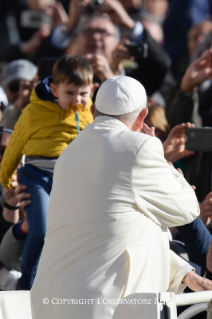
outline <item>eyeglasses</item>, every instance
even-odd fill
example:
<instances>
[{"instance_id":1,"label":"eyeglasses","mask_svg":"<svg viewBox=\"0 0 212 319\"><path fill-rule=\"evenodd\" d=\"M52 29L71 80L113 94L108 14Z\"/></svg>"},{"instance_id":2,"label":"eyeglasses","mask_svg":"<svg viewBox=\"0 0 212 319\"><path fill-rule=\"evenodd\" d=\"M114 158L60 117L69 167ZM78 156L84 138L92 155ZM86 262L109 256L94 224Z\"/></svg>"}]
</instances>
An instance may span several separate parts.
<instances>
[{"instance_id":1,"label":"eyeglasses","mask_svg":"<svg viewBox=\"0 0 212 319\"><path fill-rule=\"evenodd\" d=\"M12 81L8 86L11 93L17 93L19 90L20 85L20 81Z\"/></svg>"},{"instance_id":2,"label":"eyeglasses","mask_svg":"<svg viewBox=\"0 0 212 319\"><path fill-rule=\"evenodd\" d=\"M115 34L108 33L106 30L102 29L91 29L90 28L82 30L83 35L87 37L91 37L92 36L96 33L100 34L102 38L109 37L115 37Z\"/></svg>"},{"instance_id":3,"label":"eyeglasses","mask_svg":"<svg viewBox=\"0 0 212 319\"><path fill-rule=\"evenodd\" d=\"M15 80L11 82L8 86L11 93L18 93L20 86L20 81L16 80ZM36 80L28 81L26 82L31 83L29 84L33 87L37 86L40 82L40 80L38 79L34 79Z\"/></svg>"}]
</instances>

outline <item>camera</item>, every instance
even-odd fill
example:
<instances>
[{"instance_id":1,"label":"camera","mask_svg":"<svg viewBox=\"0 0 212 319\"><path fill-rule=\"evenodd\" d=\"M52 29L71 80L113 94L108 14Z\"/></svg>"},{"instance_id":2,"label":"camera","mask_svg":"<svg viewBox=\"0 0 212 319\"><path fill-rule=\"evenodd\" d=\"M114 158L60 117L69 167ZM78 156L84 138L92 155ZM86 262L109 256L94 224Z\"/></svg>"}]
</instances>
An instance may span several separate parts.
<instances>
[{"instance_id":1,"label":"camera","mask_svg":"<svg viewBox=\"0 0 212 319\"><path fill-rule=\"evenodd\" d=\"M39 10L23 10L21 13L20 19L21 25L22 27L33 28L39 28L44 24L52 25L52 17L44 12Z\"/></svg>"},{"instance_id":2,"label":"camera","mask_svg":"<svg viewBox=\"0 0 212 319\"><path fill-rule=\"evenodd\" d=\"M211 144L212 138L212 127L194 127L192 128L187 128L185 132L185 136L186 140L185 141L185 147L188 151L189 150L204 152L212 152L212 142Z\"/></svg>"},{"instance_id":3,"label":"camera","mask_svg":"<svg viewBox=\"0 0 212 319\"><path fill-rule=\"evenodd\" d=\"M91 14L93 11L99 10L97 9L103 4L104 0L91 0L91 2L88 6L88 10Z\"/></svg>"},{"instance_id":4,"label":"camera","mask_svg":"<svg viewBox=\"0 0 212 319\"><path fill-rule=\"evenodd\" d=\"M134 42L129 42L131 43L127 43L123 45L127 48L130 55L135 57L136 58L147 58L148 56L148 44L144 42L138 42L140 43Z\"/></svg>"}]
</instances>

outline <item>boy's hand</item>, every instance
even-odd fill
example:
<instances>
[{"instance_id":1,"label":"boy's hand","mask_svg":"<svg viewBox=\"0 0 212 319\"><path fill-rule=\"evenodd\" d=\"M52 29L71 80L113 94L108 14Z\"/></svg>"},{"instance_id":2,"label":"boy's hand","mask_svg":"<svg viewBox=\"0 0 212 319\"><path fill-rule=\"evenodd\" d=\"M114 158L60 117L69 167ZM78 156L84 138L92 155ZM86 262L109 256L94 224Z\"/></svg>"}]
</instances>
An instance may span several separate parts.
<instances>
[{"instance_id":1,"label":"boy's hand","mask_svg":"<svg viewBox=\"0 0 212 319\"><path fill-rule=\"evenodd\" d=\"M12 177L11 186L13 188L9 189L5 188L3 190L3 196L6 203L14 207L16 207L18 203L17 198L15 192L15 188L16 188L18 183L17 180L17 176L15 173ZM4 206L3 213L3 218L7 221L13 223L17 223L19 220L19 209L17 206L17 210L11 210L5 207Z\"/></svg>"},{"instance_id":2,"label":"boy's hand","mask_svg":"<svg viewBox=\"0 0 212 319\"><path fill-rule=\"evenodd\" d=\"M12 206L16 206L17 202L16 196L15 193L15 188L17 187L18 183L17 178L17 174L13 174L11 184L11 189L4 188L3 191L3 196L6 202Z\"/></svg>"}]
</instances>

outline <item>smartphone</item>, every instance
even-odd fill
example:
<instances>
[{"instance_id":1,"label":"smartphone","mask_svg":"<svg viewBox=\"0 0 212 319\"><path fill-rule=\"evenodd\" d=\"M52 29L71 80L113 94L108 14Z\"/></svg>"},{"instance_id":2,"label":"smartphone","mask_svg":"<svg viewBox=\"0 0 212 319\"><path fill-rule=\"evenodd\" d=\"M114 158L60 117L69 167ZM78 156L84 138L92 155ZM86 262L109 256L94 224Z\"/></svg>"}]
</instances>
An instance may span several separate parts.
<instances>
[{"instance_id":1,"label":"smartphone","mask_svg":"<svg viewBox=\"0 0 212 319\"><path fill-rule=\"evenodd\" d=\"M136 43L138 42L132 42L128 43L124 44L124 45L128 50L131 56L135 56L135 57L139 55L139 57L146 58L147 58L148 54L148 44L144 42Z\"/></svg>"},{"instance_id":2,"label":"smartphone","mask_svg":"<svg viewBox=\"0 0 212 319\"><path fill-rule=\"evenodd\" d=\"M40 10L24 10L21 12L20 21L22 27L33 28L39 28L44 24L52 25L52 17L44 12Z\"/></svg>"},{"instance_id":3,"label":"smartphone","mask_svg":"<svg viewBox=\"0 0 212 319\"><path fill-rule=\"evenodd\" d=\"M187 128L185 132L186 139L185 140L185 148L188 150L198 151L207 152L212 152L212 127L194 127L192 128Z\"/></svg>"}]
</instances>

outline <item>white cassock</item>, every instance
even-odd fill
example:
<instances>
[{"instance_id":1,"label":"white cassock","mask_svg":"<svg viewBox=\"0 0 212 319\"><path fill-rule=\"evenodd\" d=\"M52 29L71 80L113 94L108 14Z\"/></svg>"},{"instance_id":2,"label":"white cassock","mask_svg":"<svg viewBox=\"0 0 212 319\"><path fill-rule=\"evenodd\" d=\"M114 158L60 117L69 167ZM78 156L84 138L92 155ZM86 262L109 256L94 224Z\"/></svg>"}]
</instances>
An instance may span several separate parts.
<instances>
[{"instance_id":1,"label":"white cassock","mask_svg":"<svg viewBox=\"0 0 212 319\"><path fill-rule=\"evenodd\" d=\"M199 205L193 190L183 177L165 161L161 142L156 138L140 133L131 131L120 121L110 116L101 116L96 118L94 122L86 127L61 155L56 164L50 202L45 242L37 273L31 293L32 319L111 319L116 305L109 301L119 299L127 295L138 292L155 292L166 291L181 292L184 287L181 283L184 276L192 269L189 264L169 250L167 227L177 226L192 222L199 215ZM48 298L49 304L43 304L43 298Z\"/></svg>"}]
</instances>

